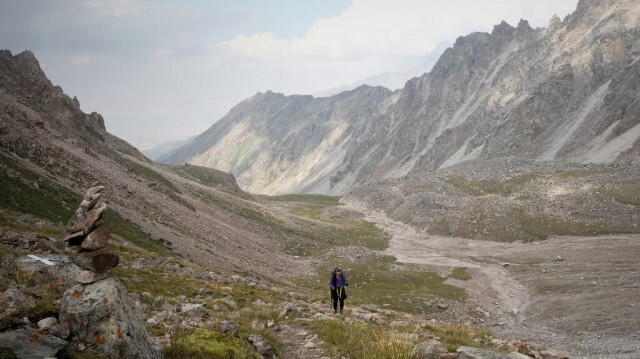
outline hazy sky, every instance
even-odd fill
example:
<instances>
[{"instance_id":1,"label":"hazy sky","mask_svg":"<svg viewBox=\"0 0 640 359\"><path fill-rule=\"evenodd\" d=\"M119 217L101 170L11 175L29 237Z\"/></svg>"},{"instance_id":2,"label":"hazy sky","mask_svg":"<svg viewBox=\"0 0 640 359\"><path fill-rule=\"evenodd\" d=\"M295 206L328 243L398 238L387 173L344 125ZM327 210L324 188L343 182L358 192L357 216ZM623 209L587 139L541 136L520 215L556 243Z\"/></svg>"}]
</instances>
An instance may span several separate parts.
<instances>
[{"instance_id":1,"label":"hazy sky","mask_svg":"<svg viewBox=\"0 0 640 359\"><path fill-rule=\"evenodd\" d=\"M259 91L308 94L357 81L375 74L398 71L417 64L440 42L455 42L456 37L476 31L490 32L494 26L504 20L515 27L521 18L528 20L532 27L546 27L553 14L563 18L575 9L578 0L250 0L0 0L0 47L16 53L32 50L49 78L71 96L77 96L84 112L96 111L103 114L108 131L143 149L155 144L182 139L202 132L223 116L237 103Z\"/></svg>"}]
</instances>

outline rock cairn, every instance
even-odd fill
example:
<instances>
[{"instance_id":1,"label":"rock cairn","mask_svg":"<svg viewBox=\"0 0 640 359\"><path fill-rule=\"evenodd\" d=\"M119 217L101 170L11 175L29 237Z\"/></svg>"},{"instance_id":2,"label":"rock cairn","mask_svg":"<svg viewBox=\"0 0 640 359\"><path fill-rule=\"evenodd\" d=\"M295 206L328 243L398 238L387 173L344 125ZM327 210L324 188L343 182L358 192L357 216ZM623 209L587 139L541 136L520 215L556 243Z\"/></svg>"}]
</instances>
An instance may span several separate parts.
<instances>
[{"instance_id":1,"label":"rock cairn","mask_svg":"<svg viewBox=\"0 0 640 359\"><path fill-rule=\"evenodd\" d=\"M107 205L102 199L102 191L105 186L95 186L88 189L81 203L65 227L69 235L64 239L67 251L76 265L76 280L81 283L90 283L108 277L108 271L119 264L119 253L108 243L112 228L107 224L97 224L107 209Z\"/></svg>"},{"instance_id":2,"label":"rock cairn","mask_svg":"<svg viewBox=\"0 0 640 359\"><path fill-rule=\"evenodd\" d=\"M160 348L151 341L135 307L134 303L125 286L116 276L110 276L109 271L119 263L119 256L115 249L108 243L111 231L110 225L104 223L97 224L108 207L102 200L103 186L94 186L87 191L82 202L66 226L68 234L65 239L66 249L76 267L76 279L79 283L66 290L60 302L59 321L69 325L72 338L72 345L75 350L99 355L111 359L129 358L156 359L162 358Z\"/></svg>"}]
</instances>

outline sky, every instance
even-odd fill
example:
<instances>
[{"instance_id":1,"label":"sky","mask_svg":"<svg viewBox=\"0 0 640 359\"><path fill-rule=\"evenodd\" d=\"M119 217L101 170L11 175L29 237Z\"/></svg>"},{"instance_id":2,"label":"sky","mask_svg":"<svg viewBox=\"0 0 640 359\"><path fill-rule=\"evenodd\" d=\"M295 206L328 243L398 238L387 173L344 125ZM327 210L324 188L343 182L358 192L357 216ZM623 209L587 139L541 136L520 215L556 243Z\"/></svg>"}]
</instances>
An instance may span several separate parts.
<instances>
[{"instance_id":1,"label":"sky","mask_svg":"<svg viewBox=\"0 0 640 359\"><path fill-rule=\"evenodd\" d=\"M311 94L352 83L377 74L400 71L418 64L441 43L454 43L456 38L477 31L489 32L503 20L515 27L521 19L526 19L532 27L546 27L554 13L562 19L575 10L578 0L194 0L0 0L0 49L9 49L14 55L29 49L35 54L49 79L71 96L77 96L84 112L97 112L103 115L108 131L143 150L158 144L179 140L201 133L226 114L233 106L256 93L270 90L287 94Z\"/></svg>"}]
</instances>

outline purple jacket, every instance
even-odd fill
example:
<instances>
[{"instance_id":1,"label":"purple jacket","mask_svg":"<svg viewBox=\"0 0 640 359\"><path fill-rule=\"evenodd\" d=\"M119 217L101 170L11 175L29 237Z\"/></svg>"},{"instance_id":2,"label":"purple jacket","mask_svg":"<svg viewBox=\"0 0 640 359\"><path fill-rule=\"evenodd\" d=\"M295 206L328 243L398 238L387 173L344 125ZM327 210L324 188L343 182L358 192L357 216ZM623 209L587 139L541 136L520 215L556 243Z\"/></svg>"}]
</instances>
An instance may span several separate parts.
<instances>
[{"instance_id":1,"label":"purple jacket","mask_svg":"<svg viewBox=\"0 0 640 359\"><path fill-rule=\"evenodd\" d=\"M339 273L341 274L336 278L335 274L332 274L330 279L329 281L329 285L331 289L336 288L341 288L347 286L348 284L345 278L343 273Z\"/></svg>"}]
</instances>

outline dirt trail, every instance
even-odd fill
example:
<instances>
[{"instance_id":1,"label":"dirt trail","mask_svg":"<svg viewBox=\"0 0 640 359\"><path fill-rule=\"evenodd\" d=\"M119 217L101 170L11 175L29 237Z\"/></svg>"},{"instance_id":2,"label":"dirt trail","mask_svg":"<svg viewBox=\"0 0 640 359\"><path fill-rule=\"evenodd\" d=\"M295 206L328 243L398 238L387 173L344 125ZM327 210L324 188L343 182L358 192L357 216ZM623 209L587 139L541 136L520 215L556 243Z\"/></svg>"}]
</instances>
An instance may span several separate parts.
<instances>
[{"instance_id":1,"label":"dirt trail","mask_svg":"<svg viewBox=\"0 0 640 359\"><path fill-rule=\"evenodd\" d=\"M574 358L640 358L640 264L640 235L615 235L595 237L561 237L528 244L482 241L429 235L410 226L390 219L383 213L368 210L358 203L348 203L345 208L366 214L366 220L374 223L392 236L386 253L395 256L400 262L424 265L444 276L448 276L454 267L466 267L472 277L470 281L448 280L453 284L465 288L469 295L468 304L481 307L490 315L491 331L562 351Z\"/></svg>"}]
</instances>

